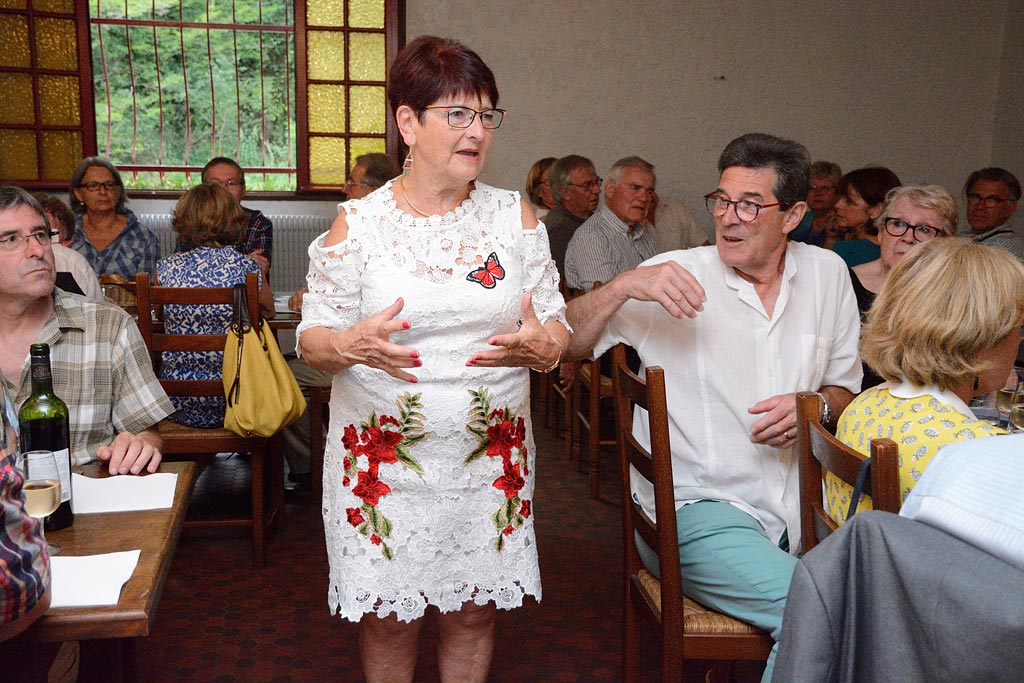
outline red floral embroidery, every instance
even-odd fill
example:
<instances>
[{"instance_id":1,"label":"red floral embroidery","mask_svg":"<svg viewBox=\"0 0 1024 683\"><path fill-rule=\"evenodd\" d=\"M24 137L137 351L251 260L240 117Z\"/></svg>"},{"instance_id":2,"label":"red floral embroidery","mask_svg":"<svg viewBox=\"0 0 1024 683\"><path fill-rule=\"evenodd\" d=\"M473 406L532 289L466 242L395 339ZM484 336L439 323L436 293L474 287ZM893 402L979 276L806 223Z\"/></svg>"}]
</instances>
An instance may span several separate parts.
<instances>
[{"instance_id":1,"label":"red floral embroidery","mask_svg":"<svg viewBox=\"0 0 1024 683\"><path fill-rule=\"evenodd\" d=\"M377 477L376 467L371 463L371 468L367 471L358 471L358 484L352 489L352 493L362 499L364 503L372 507L377 505L381 497L391 492L391 488L386 484L380 481Z\"/></svg>"},{"instance_id":2,"label":"red floral embroidery","mask_svg":"<svg viewBox=\"0 0 1024 683\"><path fill-rule=\"evenodd\" d=\"M520 464L512 465L509 460L504 460L504 474L493 482L494 487L504 491L506 498L511 499L517 496L519 491L525 486L525 480L520 474Z\"/></svg>"},{"instance_id":3,"label":"red floral embroidery","mask_svg":"<svg viewBox=\"0 0 1024 683\"><path fill-rule=\"evenodd\" d=\"M466 429L478 439L478 446L464 459L467 465L485 455L489 457L500 457L502 461L502 474L491 485L504 493L505 501L493 515L492 520L498 533L495 542L496 550L501 551L507 538L524 525L531 512L530 500L520 498L520 493L526 484L525 476L529 476L528 451L525 445L526 431L524 418L516 416L508 407L491 409L489 394L486 389L482 388L471 392L471 420L467 425Z\"/></svg>"},{"instance_id":4,"label":"red floral embroidery","mask_svg":"<svg viewBox=\"0 0 1024 683\"><path fill-rule=\"evenodd\" d=\"M412 395L407 393L398 398L399 417L371 414L369 420L360 424L358 431L355 425L345 426L341 440L346 452L343 458L342 486L350 487L353 476L357 481L350 491L362 501L360 508L346 508L348 520L358 533L368 538L372 544L381 546L381 552L388 559L393 559L394 552L383 539L391 537L392 523L378 508L382 498L392 492L391 487L379 477L381 466L399 462L404 466L421 474L425 471L409 451L412 445L428 436L422 427L423 415L421 411L420 394ZM360 458L365 458L365 470L360 467Z\"/></svg>"},{"instance_id":5,"label":"red floral embroidery","mask_svg":"<svg viewBox=\"0 0 1024 683\"><path fill-rule=\"evenodd\" d=\"M359 508L346 508L348 521L352 526L357 527L365 521L361 511Z\"/></svg>"}]
</instances>

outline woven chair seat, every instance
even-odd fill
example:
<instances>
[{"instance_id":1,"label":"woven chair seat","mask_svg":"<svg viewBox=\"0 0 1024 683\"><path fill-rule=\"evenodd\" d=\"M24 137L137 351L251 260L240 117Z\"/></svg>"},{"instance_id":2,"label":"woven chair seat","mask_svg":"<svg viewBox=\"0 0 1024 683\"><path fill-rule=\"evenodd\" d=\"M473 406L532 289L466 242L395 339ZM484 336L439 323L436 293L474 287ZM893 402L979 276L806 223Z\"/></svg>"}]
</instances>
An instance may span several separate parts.
<instances>
[{"instance_id":1,"label":"woven chair seat","mask_svg":"<svg viewBox=\"0 0 1024 683\"><path fill-rule=\"evenodd\" d=\"M685 596L683 600L684 620L684 630L689 635L757 635L763 632L749 624L709 609ZM660 615L661 605L661 581L646 569L641 569L634 579L648 596Z\"/></svg>"},{"instance_id":2,"label":"woven chair seat","mask_svg":"<svg viewBox=\"0 0 1024 683\"><path fill-rule=\"evenodd\" d=\"M611 397L614 391L612 378L602 374L600 378L600 393L601 397ZM582 363L579 372L583 380L589 384L590 373L595 367L600 372L600 363L594 362Z\"/></svg>"}]
</instances>

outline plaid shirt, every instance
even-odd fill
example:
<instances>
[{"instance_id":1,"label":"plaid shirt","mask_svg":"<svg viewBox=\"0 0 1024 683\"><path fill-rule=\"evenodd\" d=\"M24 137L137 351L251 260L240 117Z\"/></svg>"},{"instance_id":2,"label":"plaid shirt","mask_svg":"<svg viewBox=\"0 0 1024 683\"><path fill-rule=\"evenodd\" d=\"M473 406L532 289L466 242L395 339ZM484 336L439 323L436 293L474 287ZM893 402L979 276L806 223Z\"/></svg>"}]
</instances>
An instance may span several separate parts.
<instances>
[{"instance_id":1,"label":"plaid shirt","mask_svg":"<svg viewBox=\"0 0 1024 683\"><path fill-rule=\"evenodd\" d=\"M652 234L641 224L628 226L607 207L603 205L577 229L567 247L565 263L567 284L574 289L592 290L595 282L606 283L620 273L636 268L640 263L654 256L658 250Z\"/></svg>"},{"instance_id":2,"label":"plaid shirt","mask_svg":"<svg viewBox=\"0 0 1024 683\"><path fill-rule=\"evenodd\" d=\"M56 290L54 294L54 313L41 330L36 342L50 344L53 391L67 404L69 412L72 464L79 465L95 460L97 447L110 443L119 432L140 433L174 412L174 408L153 372L150 356L135 322L124 310L112 304L91 301ZM30 363L26 355L15 397L15 405L21 405L31 394Z\"/></svg>"},{"instance_id":3,"label":"plaid shirt","mask_svg":"<svg viewBox=\"0 0 1024 683\"><path fill-rule=\"evenodd\" d=\"M22 496L23 476L14 466L13 454L17 452L16 436L8 424L13 424L13 408L6 400L6 394L0 394L0 401L8 405L0 407L8 417L0 422L0 513L0 609L3 624L14 622L34 609L44 594L50 581L50 572L45 540L42 536L40 521L25 514Z\"/></svg>"},{"instance_id":4,"label":"plaid shirt","mask_svg":"<svg viewBox=\"0 0 1024 683\"><path fill-rule=\"evenodd\" d=\"M257 250L261 250L266 258L271 262L273 235L273 228L272 221L259 210L242 207L248 218L247 226L241 242L233 247L240 253L248 255ZM176 245L176 253L182 253L192 250L194 246L179 239Z\"/></svg>"},{"instance_id":5,"label":"plaid shirt","mask_svg":"<svg viewBox=\"0 0 1024 683\"><path fill-rule=\"evenodd\" d=\"M158 239L154 233L140 224L132 211L126 209L127 224L120 234L107 246L99 251L90 243L82 227L82 214L77 215L74 235L69 247L83 255L98 275L115 274L123 276L126 280L133 281L137 273L155 273L155 265L160 256L160 248Z\"/></svg>"},{"instance_id":6,"label":"plaid shirt","mask_svg":"<svg viewBox=\"0 0 1024 683\"><path fill-rule=\"evenodd\" d=\"M239 251L247 255L256 250L262 250L264 256L271 262L273 235L272 221L258 210L242 207L248 217L247 227Z\"/></svg>"}]
</instances>

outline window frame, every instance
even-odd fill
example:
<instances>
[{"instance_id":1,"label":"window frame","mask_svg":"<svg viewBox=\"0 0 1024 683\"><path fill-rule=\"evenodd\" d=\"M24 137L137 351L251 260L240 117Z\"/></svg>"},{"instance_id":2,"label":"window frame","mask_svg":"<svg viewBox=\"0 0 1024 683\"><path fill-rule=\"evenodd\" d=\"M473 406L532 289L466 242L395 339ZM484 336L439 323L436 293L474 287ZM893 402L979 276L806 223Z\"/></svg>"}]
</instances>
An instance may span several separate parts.
<instances>
[{"instance_id":1,"label":"window frame","mask_svg":"<svg viewBox=\"0 0 1024 683\"><path fill-rule=\"evenodd\" d=\"M310 82L307 73L307 0L293 0L294 32L294 113L296 125L295 146L295 167L296 189L292 191L252 191L247 196L261 199L326 198L341 195L345 178L339 178L337 184L313 185L310 181L309 154L309 117L307 93ZM83 157L98 155L91 42L91 24L89 16L89 0L72 0L77 39L80 112L79 128L52 127L56 130L77 130L81 135ZM384 0L385 71L389 69L398 51L405 43L406 0ZM400 158L401 140L391 111L385 100L385 132L382 137L385 142L386 153L396 159ZM42 131L51 129L40 124L38 115L39 103L37 97L35 125L7 124L4 128L33 130L36 135L37 165L42 178L43 151ZM184 191L156 189L130 189L128 195L138 198L178 198ZM66 191L68 183L47 179L15 182L29 189ZM52 73L67 74L36 68L36 52L32 50L30 72L35 85L39 76ZM69 15L35 10L29 5L27 15L66 18ZM203 166L183 166L167 165L166 169L198 174ZM346 144L345 171L352 169L351 148ZM345 133L327 135L335 137L379 137L372 135ZM352 114L346 107L346 127ZM257 168L247 168L248 173L260 173ZM344 84L362 83L345 79ZM348 27L339 30L349 33Z\"/></svg>"}]
</instances>

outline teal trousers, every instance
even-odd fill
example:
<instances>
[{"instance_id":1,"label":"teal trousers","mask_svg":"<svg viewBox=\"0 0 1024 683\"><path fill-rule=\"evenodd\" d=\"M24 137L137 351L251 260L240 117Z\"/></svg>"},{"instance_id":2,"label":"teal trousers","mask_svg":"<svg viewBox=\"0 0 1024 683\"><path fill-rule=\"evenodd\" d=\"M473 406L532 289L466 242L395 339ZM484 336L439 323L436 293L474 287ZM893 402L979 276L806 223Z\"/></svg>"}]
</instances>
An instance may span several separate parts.
<instances>
[{"instance_id":1,"label":"teal trousers","mask_svg":"<svg viewBox=\"0 0 1024 683\"><path fill-rule=\"evenodd\" d=\"M683 593L699 603L767 631L776 640L762 678L762 683L770 683L780 635L784 608L790 582L797 560L778 544L771 542L761 525L751 516L732 505L720 501L704 500L678 508L676 512L677 528ZM637 548L644 563L651 572L659 575L656 553L637 535ZM789 545L785 533L781 545Z\"/></svg>"}]
</instances>

